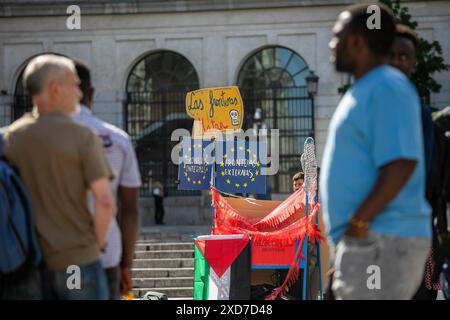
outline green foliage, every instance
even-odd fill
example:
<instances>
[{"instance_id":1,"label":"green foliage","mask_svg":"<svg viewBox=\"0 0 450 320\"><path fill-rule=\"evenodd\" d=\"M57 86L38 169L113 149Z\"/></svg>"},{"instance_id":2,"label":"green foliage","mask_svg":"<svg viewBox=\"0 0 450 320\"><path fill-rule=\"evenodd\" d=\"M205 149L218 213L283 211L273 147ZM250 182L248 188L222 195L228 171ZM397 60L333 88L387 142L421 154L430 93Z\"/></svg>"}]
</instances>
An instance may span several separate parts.
<instances>
[{"instance_id":1,"label":"green foliage","mask_svg":"<svg viewBox=\"0 0 450 320\"><path fill-rule=\"evenodd\" d=\"M344 95L346 92L351 86L352 85L348 83L346 84L341 85L338 89L338 92L340 95Z\"/></svg>"},{"instance_id":2,"label":"green foliage","mask_svg":"<svg viewBox=\"0 0 450 320\"><path fill-rule=\"evenodd\" d=\"M449 70L450 66L444 62L442 55L442 49L438 41L431 42L419 37L419 41L417 51L417 61L418 63L416 71L412 76L412 80L419 92L420 97L425 101L429 103L429 96L431 92L439 92L442 86L433 79L432 75L437 72ZM412 30L416 30L418 24L412 18L407 7L402 7L399 0L382 0L380 1L391 8L396 18L397 23L405 25L411 28Z\"/></svg>"},{"instance_id":3,"label":"green foliage","mask_svg":"<svg viewBox=\"0 0 450 320\"><path fill-rule=\"evenodd\" d=\"M442 49L438 41L431 42L419 37L419 41L417 51L417 61L418 63L416 71L412 76L412 81L416 86L422 101L429 104L430 92L438 93L442 87L432 78L433 74L450 69L450 65L446 64L442 56ZM407 7L401 5L400 0L380 0L380 2L391 8L398 23L408 26L413 30L416 30L418 23L412 19L412 18ZM337 89L339 93L343 95L350 85L346 84Z\"/></svg>"}]
</instances>

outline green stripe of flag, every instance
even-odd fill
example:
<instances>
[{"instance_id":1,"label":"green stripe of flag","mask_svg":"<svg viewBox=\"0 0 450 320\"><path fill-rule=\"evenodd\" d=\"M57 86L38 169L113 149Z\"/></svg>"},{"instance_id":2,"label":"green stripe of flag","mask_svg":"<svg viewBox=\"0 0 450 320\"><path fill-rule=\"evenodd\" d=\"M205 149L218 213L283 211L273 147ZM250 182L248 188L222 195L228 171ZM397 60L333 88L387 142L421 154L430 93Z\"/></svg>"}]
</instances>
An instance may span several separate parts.
<instances>
[{"instance_id":1,"label":"green stripe of flag","mask_svg":"<svg viewBox=\"0 0 450 320\"><path fill-rule=\"evenodd\" d=\"M204 257L202 253L196 245L194 245L194 257L195 261L194 270L195 270L194 277L194 300L208 300L209 294L210 267L207 261Z\"/></svg>"}]
</instances>

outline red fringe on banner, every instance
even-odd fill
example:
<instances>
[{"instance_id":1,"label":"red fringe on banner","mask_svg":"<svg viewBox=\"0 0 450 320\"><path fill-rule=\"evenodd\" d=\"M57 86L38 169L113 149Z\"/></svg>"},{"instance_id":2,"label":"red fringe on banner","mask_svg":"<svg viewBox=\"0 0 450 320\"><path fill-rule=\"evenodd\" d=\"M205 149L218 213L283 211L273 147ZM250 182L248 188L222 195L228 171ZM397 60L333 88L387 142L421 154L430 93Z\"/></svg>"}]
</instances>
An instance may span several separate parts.
<instances>
[{"instance_id":1,"label":"red fringe on banner","mask_svg":"<svg viewBox=\"0 0 450 320\"><path fill-rule=\"evenodd\" d=\"M283 226L289 225L298 213L304 213L306 207L304 202L305 198L305 194L303 188L301 188L293 193L289 198L284 201L276 208L269 214L255 225L258 228L262 230L269 229L269 228L278 229ZM309 207L310 211L312 208L311 204Z\"/></svg>"},{"instance_id":2,"label":"red fringe on banner","mask_svg":"<svg viewBox=\"0 0 450 320\"><path fill-rule=\"evenodd\" d=\"M285 280L283 284L274 290L266 299L271 300L275 299L279 294L285 294L290 286L296 282L299 276L299 260L303 258L302 249L306 234L310 243L314 244L324 239L318 227L315 222L317 211L321 205L317 204L313 205L308 205L310 214L299 218L300 215L303 215L306 207L304 202L305 194L302 189L298 190L282 203L263 219L253 225L254 220L246 217L241 214L228 203L226 198L222 197L215 188L211 188L212 199L215 210L214 226L212 232L215 235L238 234L248 234L256 245L274 245L279 246L290 245L299 240L299 245L296 252Z\"/></svg>"},{"instance_id":3,"label":"red fringe on banner","mask_svg":"<svg viewBox=\"0 0 450 320\"><path fill-rule=\"evenodd\" d=\"M291 286L294 285L298 278L300 273L300 268L298 262L300 259L304 259L302 252L303 245L304 241L304 236L300 242L297 248L296 253L294 257L285 279L281 286L274 289L273 292L266 297L265 300L275 300L280 294L285 295L288 291Z\"/></svg>"}]
</instances>

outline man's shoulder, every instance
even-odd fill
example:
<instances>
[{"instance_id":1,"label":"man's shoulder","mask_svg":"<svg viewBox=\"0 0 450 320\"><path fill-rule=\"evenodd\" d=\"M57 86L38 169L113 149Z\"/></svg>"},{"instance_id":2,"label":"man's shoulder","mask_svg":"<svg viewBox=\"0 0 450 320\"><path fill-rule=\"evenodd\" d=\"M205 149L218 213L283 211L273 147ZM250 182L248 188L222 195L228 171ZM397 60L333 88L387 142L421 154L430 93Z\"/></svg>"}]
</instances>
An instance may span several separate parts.
<instances>
[{"instance_id":1,"label":"man's shoulder","mask_svg":"<svg viewBox=\"0 0 450 320\"><path fill-rule=\"evenodd\" d=\"M102 121L105 128L106 129L110 131L111 135L113 135L115 139L116 139L122 142L128 143L130 139L129 135L123 130L120 128L116 126L101 120Z\"/></svg>"},{"instance_id":2,"label":"man's shoulder","mask_svg":"<svg viewBox=\"0 0 450 320\"><path fill-rule=\"evenodd\" d=\"M62 120L66 126L67 125L71 130L77 130L81 132L90 132L91 134L92 130L87 125L83 123L78 121L73 121L75 120L68 117L66 119Z\"/></svg>"},{"instance_id":3,"label":"man's shoulder","mask_svg":"<svg viewBox=\"0 0 450 320\"><path fill-rule=\"evenodd\" d=\"M13 122L8 127L4 128L4 131L9 133L26 128L36 123L36 117L35 117L30 113L26 113L21 117Z\"/></svg>"},{"instance_id":4,"label":"man's shoulder","mask_svg":"<svg viewBox=\"0 0 450 320\"><path fill-rule=\"evenodd\" d=\"M107 122L97 118L100 124L100 128L98 127L97 127L101 133L108 133L108 134L115 145L124 152L127 153L129 149L132 145L131 140L128 134L124 131L116 126L113 125Z\"/></svg>"},{"instance_id":5,"label":"man's shoulder","mask_svg":"<svg viewBox=\"0 0 450 320\"><path fill-rule=\"evenodd\" d=\"M108 132L116 141L123 142L128 142L130 138L128 134L123 130L105 121L98 117L91 114L92 115L76 116L74 118L75 121L82 123L94 129L99 132Z\"/></svg>"},{"instance_id":6,"label":"man's shoulder","mask_svg":"<svg viewBox=\"0 0 450 320\"><path fill-rule=\"evenodd\" d=\"M416 90L410 80L399 70L393 67L389 66L385 66L381 75L381 80L379 85L379 89L384 90L388 93L394 93L403 94L407 93L413 95L414 97L417 96Z\"/></svg>"},{"instance_id":7,"label":"man's shoulder","mask_svg":"<svg viewBox=\"0 0 450 320\"><path fill-rule=\"evenodd\" d=\"M63 124L65 129L64 131L70 135L72 138L72 136L84 141L92 139L93 137L97 137L96 133L87 125L81 122L75 121L68 117L66 119L62 120L62 124Z\"/></svg>"},{"instance_id":8,"label":"man's shoulder","mask_svg":"<svg viewBox=\"0 0 450 320\"><path fill-rule=\"evenodd\" d=\"M385 66L380 70L378 78L370 84L368 91L369 104L378 104L388 108L394 106L411 108L411 105L417 104L417 110L419 110L420 100L417 91L409 79L400 71L390 66Z\"/></svg>"}]
</instances>

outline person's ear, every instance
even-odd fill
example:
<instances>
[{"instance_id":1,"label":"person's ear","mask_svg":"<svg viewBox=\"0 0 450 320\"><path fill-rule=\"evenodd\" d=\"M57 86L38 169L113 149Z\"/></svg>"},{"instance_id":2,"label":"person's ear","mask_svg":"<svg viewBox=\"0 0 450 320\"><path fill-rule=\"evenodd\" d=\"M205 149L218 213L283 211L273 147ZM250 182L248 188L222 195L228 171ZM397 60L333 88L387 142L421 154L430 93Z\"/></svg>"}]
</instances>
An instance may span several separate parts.
<instances>
[{"instance_id":1,"label":"person's ear","mask_svg":"<svg viewBox=\"0 0 450 320\"><path fill-rule=\"evenodd\" d=\"M365 45L365 42L362 36L360 35L350 35L349 38L349 45L352 50L358 52L358 53L362 51Z\"/></svg>"},{"instance_id":2,"label":"person's ear","mask_svg":"<svg viewBox=\"0 0 450 320\"><path fill-rule=\"evenodd\" d=\"M57 82L58 81L50 80L47 87L47 92L50 98L52 98L57 97L60 91L60 87Z\"/></svg>"}]
</instances>

